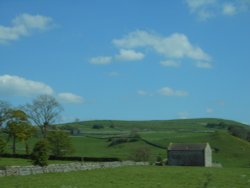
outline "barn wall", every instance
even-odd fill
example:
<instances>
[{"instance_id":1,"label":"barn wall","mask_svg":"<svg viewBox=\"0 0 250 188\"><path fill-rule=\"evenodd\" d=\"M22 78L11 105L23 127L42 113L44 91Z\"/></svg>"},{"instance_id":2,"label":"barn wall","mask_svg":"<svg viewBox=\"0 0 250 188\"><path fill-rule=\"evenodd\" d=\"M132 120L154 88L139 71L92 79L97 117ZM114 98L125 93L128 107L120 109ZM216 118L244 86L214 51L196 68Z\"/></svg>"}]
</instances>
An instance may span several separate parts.
<instances>
[{"instance_id":1,"label":"barn wall","mask_svg":"<svg viewBox=\"0 0 250 188\"><path fill-rule=\"evenodd\" d=\"M212 150L210 146L208 144L207 147L205 149L205 166L207 167L211 167L212 165Z\"/></svg>"},{"instance_id":2,"label":"barn wall","mask_svg":"<svg viewBox=\"0 0 250 188\"><path fill-rule=\"evenodd\" d=\"M180 166L204 166L204 152L202 151L175 151L171 150L169 151L168 152L168 163L169 165Z\"/></svg>"}]
</instances>

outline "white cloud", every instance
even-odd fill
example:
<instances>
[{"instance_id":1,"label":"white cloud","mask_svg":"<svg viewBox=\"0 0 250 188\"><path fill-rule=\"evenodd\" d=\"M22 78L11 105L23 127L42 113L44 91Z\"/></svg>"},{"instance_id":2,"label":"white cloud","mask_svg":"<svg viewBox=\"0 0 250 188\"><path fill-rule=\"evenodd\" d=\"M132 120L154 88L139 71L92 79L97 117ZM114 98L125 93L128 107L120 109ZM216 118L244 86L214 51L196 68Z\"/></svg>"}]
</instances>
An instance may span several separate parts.
<instances>
[{"instance_id":1,"label":"white cloud","mask_svg":"<svg viewBox=\"0 0 250 188\"><path fill-rule=\"evenodd\" d=\"M116 56L118 60L125 61L133 61L142 60L144 58L144 54L140 52L135 52L137 51L131 50L121 49L118 55Z\"/></svg>"},{"instance_id":2,"label":"white cloud","mask_svg":"<svg viewBox=\"0 0 250 188\"><path fill-rule=\"evenodd\" d=\"M187 119L189 117L189 113L187 112L179 112L178 115L180 119Z\"/></svg>"},{"instance_id":3,"label":"white cloud","mask_svg":"<svg viewBox=\"0 0 250 188\"><path fill-rule=\"evenodd\" d=\"M143 90L138 90L137 93L138 95L143 96L147 96L148 94L149 93Z\"/></svg>"},{"instance_id":4,"label":"white cloud","mask_svg":"<svg viewBox=\"0 0 250 188\"><path fill-rule=\"evenodd\" d=\"M112 72L107 73L107 75L111 77L115 77L120 76L120 73L115 71Z\"/></svg>"},{"instance_id":5,"label":"white cloud","mask_svg":"<svg viewBox=\"0 0 250 188\"><path fill-rule=\"evenodd\" d=\"M212 5L216 3L216 0L186 0L187 5L189 6L192 11L194 11L201 8L205 7L209 5Z\"/></svg>"},{"instance_id":6,"label":"white cloud","mask_svg":"<svg viewBox=\"0 0 250 188\"><path fill-rule=\"evenodd\" d=\"M9 75L2 75L4 76L0 76L0 95L6 96L29 96L41 94L46 94L50 95L53 94L53 89L49 86L41 82L40 82L29 80L26 79L21 77Z\"/></svg>"},{"instance_id":7,"label":"white cloud","mask_svg":"<svg viewBox=\"0 0 250 188\"><path fill-rule=\"evenodd\" d=\"M197 62L195 65L196 67L206 69L211 69L212 68L212 64L208 62Z\"/></svg>"},{"instance_id":8,"label":"white cloud","mask_svg":"<svg viewBox=\"0 0 250 188\"><path fill-rule=\"evenodd\" d=\"M250 7L250 1L248 0L236 0L232 1L212 0L186 0L186 3L191 13L197 15L198 18L203 21L208 19L209 18L215 17L221 15L228 16L232 16L245 11L249 11Z\"/></svg>"},{"instance_id":9,"label":"white cloud","mask_svg":"<svg viewBox=\"0 0 250 188\"><path fill-rule=\"evenodd\" d=\"M207 108L206 111L208 113L213 113L215 111L211 108Z\"/></svg>"},{"instance_id":10,"label":"white cloud","mask_svg":"<svg viewBox=\"0 0 250 188\"><path fill-rule=\"evenodd\" d=\"M120 39L115 39L113 40L113 44L118 47L131 49L144 47L145 48L152 48L155 52L168 58L174 58L178 59L183 58L188 58L201 61L210 61L211 59L209 55L207 54L199 47L190 43L189 40L184 34L176 33L166 37L161 36L154 33L150 33L146 31L141 30L137 30L137 31L129 33L128 35Z\"/></svg>"},{"instance_id":11,"label":"white cloud","mask_svg":"<svg viewBox=\"0 0 250 188\"><path fill-rule=\"evenodd\" d=\"M169 87L165 87L161 88L158 92L160 94L164 96L174 96L183 97L188 95L188 92L180 90L175 90Z\"/></svg>"},{"instance_id":12,"label":"white cloud","mask_svg":"<svg viewBox=\"0 0 250 188\"><path fill-rule=\"evenodd\" d=\"M186 2L191 12L192 13L197 15L200 20L205 20L214 16L214 9L216 6L216 4L217 0L186 0Z\"/></svg>"},{"instance_id":13,"label":"white cloud","mask_svg":"<svg viewBox=\"0 0 250 188\"><path fill-rule=\"evenodd\" d=\"M90 59L90 63L93 64L106 65L111 63L112 61L112 57L108 56L101 56L97 57L94 57Z\"/></svg>"},{"instance_id":14,"label":"white cloud","mask_svg":"<svg viewBox=\"0 0 250 188\"><path fill-rule=\"evenodd\" d=\"M235 15L237 11L235 6L232 4L228 3L223 5L223 10L222 11L224 15L229 15L230 16Z\"/></svg>"},{"instance_id":15,"label":"white cloud","mask_svg":"<svg viewBox=\"0 0 250 188\"><path fill-rule=\"evenodd\" d=\"M177 67L175 68L180 67L180 63L176 61L170 60L166 60L159 63L163 66L170 67Z\"/></svg>"},{"instance_id":16,"label":"white cloud","mask_svg":"<svg viewBox=\"0 0 250 188\"><path fill-rule=\"evenodd\" d=\"M51 95L55 95L61 101L67 103L83 103L84 99L80 96L70 93L60 93L57 95L51 87L41 82L29 80L26 79L18 76L8 75L4 75L0 76L0 96L14 96L31 97L44 94Z\"/></svg>"},{"instance_id":17,"label":"white cloud","mask_svg":"<svg viewBox=\"0 0 250 188\"><path fill-rule=\"evenodd\" d=\"M61 102L66 103L83 103L84 101L84 99L80 96L70 93L59 93L58 96L58 98Z\"/></svg>"},{"instance_id":18,"label":"white cloud","mask_svg":"<svg viewBox=\"0 0 250 188\"><path fill-rule=\"evenodd\" d=\"M53 21L52 18L40 15L21 14L12 20L11 25L12 26L4 26L0 25L0 43L5 43L11 41L17 40L22 37L24 37L30 35L36 30L38 31L45 30L49 28L53 25Z\"/></svg>"}]
</instances>

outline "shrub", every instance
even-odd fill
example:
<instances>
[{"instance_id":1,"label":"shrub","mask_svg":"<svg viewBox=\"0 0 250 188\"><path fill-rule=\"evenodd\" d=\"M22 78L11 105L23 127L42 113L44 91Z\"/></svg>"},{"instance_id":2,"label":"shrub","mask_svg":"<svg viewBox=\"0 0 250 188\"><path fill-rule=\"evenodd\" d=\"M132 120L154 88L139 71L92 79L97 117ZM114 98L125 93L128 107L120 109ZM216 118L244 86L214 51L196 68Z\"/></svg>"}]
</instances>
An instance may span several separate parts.
<instances>
[{"instance_id":1,"label":"shrub","mask_svg":"<svg viewBox=\"0 0 250 188\"><path fill-rule=\"evenodd\" d=\"M131 159L135 161L149 161L151 154L150 149L146 147L141 147L143 148L138 148L132 152Z\"/></svg>"},{"instance_id":2,"label":"shrub","mask_svg":"<svg viewBox=\"0 0 250 188\"><path fill-rule=\"evenodd\" d=\"M48 135L47 139L49 143L51 152L54 155L58 157L63 156L69 153L73 152L73 147L71 143L71 140L69 136L66 132L60 131L51 131Z\"/></svg>"},{"instance_id":3,"label":"shrub","mask_svg":"<svg viewBox=\"0 0 250 188\"><path fill-rule=\"evenodd\" d=\"M98 124L96 124L91 127L94 129L103 129L104 127L105 126Z\"/></svg>"},{"instance_id":4,"label":"shrub","mask_svg":"<svg viewBox=\"0 0 250 188\"><path fill-rule=\"evenodd\" d=\"M163 164L163 161L161 156L157 156L156 159L155 165L160 166L164 165Z\"/></svg>"},{"instance_id":5,"label":"shrub","mask_svg":"<svg viewBox=\"0 0 250 188\"><path fill-rule=\"evenodd\" d=\"M0 153L1 155L4 151L6 144L6 143L1 137L0 140Z\"/></svg>"},{"instance_id":6,"label":"shrub","mask_svg":"<svg viewBox=\"0 0 250 188\"><path fill-rule=\"evenodd\" d=\"M47 140L43 139L43 140L38 141L35 145L33 149L32 156L31 154L33 164L36 165L42 166L46 166L48 165L49 151L49 144Z\"/></svg>"}]
</instances>

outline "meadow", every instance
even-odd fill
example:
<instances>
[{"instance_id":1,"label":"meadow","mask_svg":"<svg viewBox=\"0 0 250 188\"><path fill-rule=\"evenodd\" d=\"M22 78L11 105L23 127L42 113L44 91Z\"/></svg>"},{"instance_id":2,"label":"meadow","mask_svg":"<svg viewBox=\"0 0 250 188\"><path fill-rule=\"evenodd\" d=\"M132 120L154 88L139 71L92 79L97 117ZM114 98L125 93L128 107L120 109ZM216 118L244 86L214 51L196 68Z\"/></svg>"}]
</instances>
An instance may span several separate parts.
<instances>
[{"instance_id":1,"label":"meadow","mask_svg":"<svg viewBox=\"0 0 250 188\"><path fill-rule=\"evenodd\" d=\"M167 147L171 142L178 143L209 143L213 149L213 161L221 164L225 167L250 167L250 143L246 141L230 135L225 129L211 129L206 126L207 123L217 123L222 121L228 123L240 124L239 123L227 120L213 119L192 119L188 120L148 121L99 121L77 122L66 125L75 127L81 130L80 134L75 136L71 136L72 143L75 151L68 156L100 157L116 157L122 160L130 160L137 149L144 148L149 152L151 162L155 161L157 157L167 158ZM125 137L131 134L131 132L135 132L141 136L138 141L122 143L110 146L110 138L120 138ZM17 148L17 153L24 153L25 150L24 143L18 141ZM30 147L31 149L38 139L39 138L35 137L29 140ZM93 125L101 125L104 127L100 129L93 129ZM6 152L11 152L11 142L9 142ZM58 125L58 127L65 126L65 125Z\"/></svg>"},{"instance_id":2,"label":"meadow","mask_svg":"<svg viewBox=\"0 0 250 188\"><path fill-rule=\"evenodd\" d=\"M226 187L246 188L250 187L250 143L229 134L226 129L216 128L208 128L206 123L217 123L222 121L242 125L232 121L216 119L193 119L189 120L157 121L101 121L75 122L65 126L76 127L82 132L78 135L70 135L72 143L75 149L74 153L69 154L69 156L100 157L117 157L122 160L131 160L135 151L140 148L145 148L150 154L150 161L153 165L157 157L167 158L167 147L170 142L183 143L200 143L209 142L213 150L213 162L220 163L224 168L181 167L158 166L128 167L124 167L112 169L99 169L88 171L83 171L64 173L54 173L17 177L0 177L0 187L39 187L58 187L63 188L94 187L120 187L141 187L145 188L150 187L174 187L187 188ZM20 159L0 158L0 166L23 165L30 165L31 161L24 159ZM140 139L132 142L125 142L114 145L110 145L112 138L123 138L135 132L140 135ZM24 143L18 141L17 148L17 153L25 153ZM29 144L31 148L39 138L35 137L29 140ZM93 129L93 125L103 125L102 129ZM6 152L11 152L11 142L9 142ZM63 161L50 161L50 163L60 163ZM66 125L56 125L62 127Z\"/></svg>"},{"instance_id":3,"label":"meadow","mask_svg":"<svg viewBox=\"0 0 250 188\"><path fill-rule=\"evenodd\" d=\"M189 167L144 166L142 167L124 167L112 169L100 169L88 171L83 171L64 173L55 173L17 177L4 177L0 178L1 184L1 188L12 188L16 187L23 188L48 188L52 187L65 188L79 188L83 187L100 188L128 188L167 188L165 187L174 188L210 188L208 187L228 188L232 187L239 188L246 188L250 187L250 170L246 168L211 168Z\"/></svg>"}]
</instances>

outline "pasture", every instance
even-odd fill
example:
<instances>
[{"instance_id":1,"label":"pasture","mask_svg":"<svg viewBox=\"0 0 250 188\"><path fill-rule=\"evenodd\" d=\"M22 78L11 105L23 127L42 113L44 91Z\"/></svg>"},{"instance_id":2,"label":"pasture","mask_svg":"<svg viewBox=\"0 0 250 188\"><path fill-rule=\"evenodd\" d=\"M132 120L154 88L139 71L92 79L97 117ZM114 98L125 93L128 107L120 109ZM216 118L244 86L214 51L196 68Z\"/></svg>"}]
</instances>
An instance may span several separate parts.
<instances>
[{"instance_id":1,"label":"pasture","mask_svg":"<svg viewBox=\"0 0 250 188\"><path fill-rule=\"evenodd\" d=\"M250 143L233 136L229 135L225 129L213 129L206 127L206 124L212 122L217 123L222 121L231 123L240 124L238 123L227 120L213 119L192 119L190 120L151 121L98 121L80 122L68 124L67 126L73 126L79 128L81 131L80 135L75 136L71 136L72 143L74 147L74 152L69 155L72 156L95 157L116 157L122 160L130 160L133 156L135 151L140 148L145 148L150 155L150 161L154 162L157 157L167 158L166 148L170 142L183 143L200 143L209 142L213 150L213 161L221 164L225 167L250 167ZM136 132L141 137L137 141L120 143L114 145L110 145L112 138L123 138L131 134L131 132ZM17 146L17 153L24 153L25 149L24 143L18 141ZM28 141L31 149L38 138L34 137ZM93 125L101 125L104 127L100 129L93 129ZM10 140L6 151L10 153L11 151L11 142ZM61 124L56 126L61 127Z\"/></svg>"},{"instance_id":2,"label":"pasture","mask_svg":"<svg viewBox=\"0 0 250 188\"><path fill-rule=\"evenodd\" d=\"M10 188L14 187L25 188L33 187L40 188L48 188L52 187L65 188L74 188L86 187L97 188L114 188L118 187L121 188L125 187L136 188L153 188L151 187L162 188L170 187L177 188L195 188L193 187L202 188L214 187L225 188L233 187L242 188L246 188L250 187L250 170L246 168L211 168L189 167L166 167L144 166L142 167L125 167L110 169L100 169L88 171L83 171L64 173L54 173L37 175L12 177L4 177L0 178L1 182L1 188Z\"/></svg>"}]
</instances>

